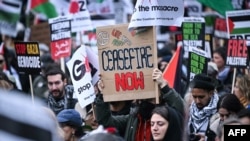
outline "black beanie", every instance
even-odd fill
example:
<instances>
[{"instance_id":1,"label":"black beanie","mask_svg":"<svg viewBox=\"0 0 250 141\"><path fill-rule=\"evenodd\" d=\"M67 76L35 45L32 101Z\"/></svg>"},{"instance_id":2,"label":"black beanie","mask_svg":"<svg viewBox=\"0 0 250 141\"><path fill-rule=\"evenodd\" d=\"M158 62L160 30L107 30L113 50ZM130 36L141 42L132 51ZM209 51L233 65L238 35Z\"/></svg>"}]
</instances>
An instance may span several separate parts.
<instances>
[{"instance_id":1,"label":"black beanie","mask_svg":"<svg viewBox=\"0 0 250 141\"><path fill-rule=\"evenodd\" d=\"M193 88L198 88L206 90L214 90L215 88L215 84L214 79L210 77L205 74L196 74L193 79L190 83L190 87Z\"/></svg>"}]
</instances>

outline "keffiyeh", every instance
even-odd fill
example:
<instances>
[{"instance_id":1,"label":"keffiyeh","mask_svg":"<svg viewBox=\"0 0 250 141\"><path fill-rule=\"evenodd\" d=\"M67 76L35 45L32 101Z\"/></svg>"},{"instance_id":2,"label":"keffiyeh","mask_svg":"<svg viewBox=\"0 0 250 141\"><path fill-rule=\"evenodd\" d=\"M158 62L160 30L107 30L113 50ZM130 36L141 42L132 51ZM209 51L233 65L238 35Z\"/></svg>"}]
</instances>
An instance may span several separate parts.
<instances>
[{"instance_id":1,"label":"keffiyeh","mask_svg":"<svg viewBox=\"0 0 250 141\"><path fill-rule=\"evenodd\" d=\"M195 133L199 132L204 133L206 132L210 117L217 112L217 105L219 98L217 94L214 94L211 98L209 104L202 109L198 109L195 103L194 102L191 104L190 111L190 116L189 123L190 131L192 129L194 130L189 132L193 133L194 131Z\"/></svg>"}]
</instances>

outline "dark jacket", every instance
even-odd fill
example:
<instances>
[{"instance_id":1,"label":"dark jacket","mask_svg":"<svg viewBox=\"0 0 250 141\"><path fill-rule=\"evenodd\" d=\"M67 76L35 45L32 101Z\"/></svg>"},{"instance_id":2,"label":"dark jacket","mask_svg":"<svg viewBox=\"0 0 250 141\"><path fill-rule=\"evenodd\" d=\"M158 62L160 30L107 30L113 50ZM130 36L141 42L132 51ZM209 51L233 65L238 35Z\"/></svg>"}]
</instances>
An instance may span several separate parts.
<instances>
[{"instance_id":1,"label":"dark jacket","mask_svg":"<svg viewBox=\"0 0 250 141\"><path fill-rule=\"evenodd\" d=\"M97 95L96 99L95 100L95 110L97 121L97 122L105 127L109 127L110 126L115 127L119 130L118 131L125 134L124 138L128 141L135 141L135 139L138 123L138 119L136 110L132 109L131 110L131 114L127 115L116 116L112 116L109 107L108 103L104 102L101 95ZM178 111L181 116L184 116L184 102L180 95L173 89L172 89L167 86L165 86L165 87L161 89L161 95L160 97L161 103L166 103L170 106L177 111Z\"/></svg>"}]
</instances>

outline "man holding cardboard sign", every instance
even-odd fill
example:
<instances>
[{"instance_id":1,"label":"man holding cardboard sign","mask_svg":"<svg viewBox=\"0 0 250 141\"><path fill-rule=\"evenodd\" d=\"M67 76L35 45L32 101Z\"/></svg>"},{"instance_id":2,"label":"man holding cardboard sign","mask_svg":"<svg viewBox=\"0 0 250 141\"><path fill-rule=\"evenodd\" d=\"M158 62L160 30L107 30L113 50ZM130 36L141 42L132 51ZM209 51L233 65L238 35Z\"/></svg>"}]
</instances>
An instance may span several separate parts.
<instances>
[{"instance_id":1,"label":"man holding cardboard sign","mask_svg":"<svg viewBox=\"0 0 250 141\"><path fill-rule=\"evenodd\" d=\"M151 113L155 106L156 106L155 102L153 98L149 99L145 99L143 100L139 99L134 101L134 105L131 109L131 113L127 115L117 116L112 116L108 104L103 101L102 91L105 85L108 85L103 83L101 79L98 83L99 88L101 93L97 94L95 101L95 111L97 122L105 127L109 127L112 126L117 128L120 134L125 133L124 138L128 141L151 141L150 122ZM161 91L160 100L159 104L163 105L167 105L173 107L183 120L184 116L184 104L183 100L179 94L173 89L168 86L168 82L165 81L162 76L162 72L157 68L153 70L152 76L152 80L159 85Z\"/></svg>"}]
</instances>

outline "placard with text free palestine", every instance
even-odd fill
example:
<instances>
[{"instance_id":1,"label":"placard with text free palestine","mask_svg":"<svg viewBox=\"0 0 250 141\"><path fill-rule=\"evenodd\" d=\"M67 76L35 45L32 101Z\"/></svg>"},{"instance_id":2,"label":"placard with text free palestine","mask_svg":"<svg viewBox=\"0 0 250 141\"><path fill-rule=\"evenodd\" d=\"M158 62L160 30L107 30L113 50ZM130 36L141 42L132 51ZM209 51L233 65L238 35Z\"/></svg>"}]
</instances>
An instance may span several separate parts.
<instances>
[{"instance_id":1,"label":"placard with text free palestine","mask_svg":"<svg viewBox=\"0 0 250 141\"><path fill-rule=\"evenodd\" d=\"M133 36L127 29L129 24L119 24L114 26L108 26L98 27L96 32L97 38L98 53L99 59L99 64L101 76L104 84L103 97L104 95L104 101L120 101L127 100L142 99L155 98L158 93L158 86L152 79L152 73L154 68L157 67L157 50L156 43L155 28L151 27L147 27L147 30Z\"/></svg>"},{"instance_id":2,"label":"placard with text free palestine","mask_svg":"<svg viewBox=\"0 0 250 141\"><path fill-rule=\"evenodd\" d=\"M246 40L244 39L227 39L226 41L227 55L226 60L226 64L227 66L238 67L246 68L249 63L248 50L248 48L246 44Z\"/></svg>"}]
</instances>

